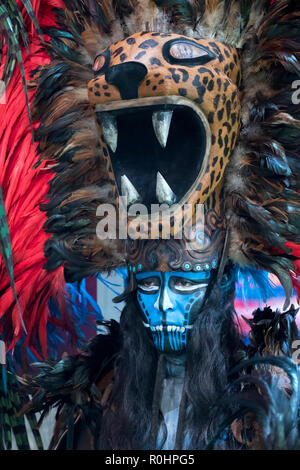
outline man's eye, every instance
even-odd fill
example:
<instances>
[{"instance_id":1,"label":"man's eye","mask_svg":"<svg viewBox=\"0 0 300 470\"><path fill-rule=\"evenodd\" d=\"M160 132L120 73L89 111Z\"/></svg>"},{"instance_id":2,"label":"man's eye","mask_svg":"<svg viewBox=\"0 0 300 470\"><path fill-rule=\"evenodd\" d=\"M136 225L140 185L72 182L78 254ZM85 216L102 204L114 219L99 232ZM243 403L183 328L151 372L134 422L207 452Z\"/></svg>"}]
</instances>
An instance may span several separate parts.
<instances>
[{"instance_id":1,"label":"man's eye","mask_svg":"<svg viewBox=\"0 0 300 470\"><path fill-rule=\"evenodd\" d=\"M142 286L147 287L157 286L157 285L156 283L152 281L148 282L147 281L143 283L142 282Z\"/></svg>"},{"instance_id":2,"label":"man's eye","mask_svg":"<svg viewBox=\"0 0 300 470\"><path fill-rule=\"evenodd\" d=\"M158 290L159 288L159 284L157 281L153 280L148 280L150 281L145 280L144 281L140 281L138 284L138 287L142 290L148 292L154 292Z\"/></svg>"},{"instance_id":3,"label":"man's eye","mask_svg":"<svg viewBox=\"0 0 300 470\"><path fill-rule=\"evenodd\" d=\"M182 292L192 292L203 287L206 284L202 282L198 282L187 280L178 280L174 282L174 286L175 290Z\"/></svg>"},{"instance_id":4,"label":"man's eye","mask_svg":"<svg viewBox=\"0 0 300 470\"><path fill-rule=\"evenodd\" d=\"M175 281L175 286L178 287L189 287L193 285L193 283L189 281L177 281L176 283Z\"/></svg>"}]
</instances>

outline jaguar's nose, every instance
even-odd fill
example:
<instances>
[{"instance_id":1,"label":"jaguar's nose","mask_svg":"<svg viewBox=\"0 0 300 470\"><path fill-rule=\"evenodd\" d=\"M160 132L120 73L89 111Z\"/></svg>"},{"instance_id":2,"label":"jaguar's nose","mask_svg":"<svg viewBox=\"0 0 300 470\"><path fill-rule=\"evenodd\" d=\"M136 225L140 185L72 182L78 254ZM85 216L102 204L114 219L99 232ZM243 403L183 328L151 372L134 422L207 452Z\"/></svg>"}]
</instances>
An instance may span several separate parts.
<instances>
[{"instance_id":1,"label":"jaguar's nose","mask_svg":"<svg viewBox=\"0 0 300 470\"><path fill-rule=\"evenodd\" d=\"M147 74L148 72L146 66L140 63L136 62L128 62L111 67L106 73L105 76L107 82L117 87L120 93L123 100L132 99L138 98L138 89L140 84Z\"/></svg>"}]
</instances>

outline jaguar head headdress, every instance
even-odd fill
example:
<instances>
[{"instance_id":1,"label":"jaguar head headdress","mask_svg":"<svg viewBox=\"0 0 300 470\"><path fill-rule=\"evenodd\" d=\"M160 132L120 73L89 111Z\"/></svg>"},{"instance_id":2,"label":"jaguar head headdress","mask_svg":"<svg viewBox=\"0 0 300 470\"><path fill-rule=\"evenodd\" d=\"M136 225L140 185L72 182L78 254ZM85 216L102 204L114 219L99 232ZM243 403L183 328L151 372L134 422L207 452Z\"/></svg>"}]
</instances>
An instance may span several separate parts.
<instances>
[{"instance_id":1,"label":"jaguar head headdress","mask_svg":"<svg viewBox=\"0 0 300 470\"><path fill-rule=\"evenodd\" d=\"M227 262L268 270L279 278L289 298L295 276L294 255L300 228L298 140L300 136L299 105L295 100L295 82L300 72L299 41L299 8L294 1L265 1L121 0L88 1L66 0L66 10L57 12L58 28L49 28L51 61L36 78L38 85L34 106L35 118L42 120L35 137L39 142L40 159L54 160L56 174L50 185L47 229L53 236L46 244L47 270L63 264L67 280L76 280L88 275L127 264L131 273L147 271L210 271ZM115 237L100 237L96 227L106 228L108 206L119 214L122 205L126 214L125 228L134 227L136 236L127 238L123 233L124 221L121 216L114 227ZM164 221L168 214L169 237L163 237ZM151 211L151 219L143 213L141 206ZM179 229L186 229L182 237L177 237ZM190 211L185 215L183 210L188 204ZM196 216L199 205L201 217Z\"/></svg>"}]
</instances>

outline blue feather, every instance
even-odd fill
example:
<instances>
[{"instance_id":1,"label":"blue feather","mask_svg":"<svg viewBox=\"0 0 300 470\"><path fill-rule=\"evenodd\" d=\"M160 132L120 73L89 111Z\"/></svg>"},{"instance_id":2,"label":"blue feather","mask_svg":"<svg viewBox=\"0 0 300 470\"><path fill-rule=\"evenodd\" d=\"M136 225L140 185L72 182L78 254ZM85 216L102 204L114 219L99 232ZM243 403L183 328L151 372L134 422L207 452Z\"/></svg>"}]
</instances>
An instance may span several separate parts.
<instances>
[{"instance_id":1,"label":"blue feather","mask_svg":"<svg viewBox=\"0 0 300 470\"><path fill-rule=\"evenodd\" d=\"M127 270L126 268L116 268L114 272L121 278L122 282L121 284L117 283L114 283L106 279L100 274L97 275L97 278L101 283L115 294L118 295L125 289L126 282L128 277ZM114 287L119 287L120 289L118 292Z\"/></svg>"},{"instance_id":2,"label":"blue feather","mask_svg":"<svg viewBox=\"0 0 300 470\"><path fill-rule=\"evenodd\" d=\"M270 298L279 297L285 297L284 290L281 285L277 286L270 280L268 272L249 267L245 268L238 267L236 270L236 298L242 300L247 307L249 301L254 301L259 304L266 303Z\"/></svg>"},{"instance_id":3,"label":"blue feather","mask_svg":"<svg viewBox=\"0 0 300 470\"><path fill-rule=\"evenodd\" d=\"M69 315L73 322L78 337L77 346L81 347L88 339L82 328L84 327L97 331L96 322L104 320L101 309L97 302L88 292L86 286L86 281L84 278L79 285L79 283L70 283L66 284L66 301ZM50 358L58 361L58 346L66 343L65 339L61 336L61 329L50 323L47 325L47 334L49 354ZM56 300L52 298L49 302L49 308L51 315L59 319L61 316Z\"/></svg>"}]
</instances>

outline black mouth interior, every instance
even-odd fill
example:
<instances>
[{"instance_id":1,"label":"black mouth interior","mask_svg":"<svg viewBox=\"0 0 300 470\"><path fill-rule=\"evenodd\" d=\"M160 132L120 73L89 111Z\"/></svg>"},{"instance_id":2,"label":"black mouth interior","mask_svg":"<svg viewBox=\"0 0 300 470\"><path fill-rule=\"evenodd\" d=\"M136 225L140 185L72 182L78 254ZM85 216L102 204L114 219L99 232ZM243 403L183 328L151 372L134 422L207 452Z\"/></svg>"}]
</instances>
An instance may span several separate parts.
<instances>
[{"instance_id":1,"label":"black mouth interior","mask_svg":"<svg viewBox=\"0 0 300 470\"><path fill-rule=\"evenodd\" d=\"M147 107L122 110L113 112L117 119L118 133L118 145L115 154L110 150L112 164L120 195L121 195L121 176L125 174L141 196L141 202L149 208L151 204L157 204L156 187L157 172L160 172L176 196L176 203L180 201L194 183L201 169L205 154L207 138L205 128L199 116L190 108L186 106L160 106ZM173 109L173 114L167 144L165 148L161 146L154 132L152 121L153 111L169 111Z\"/></svg>"}]
</instances>

